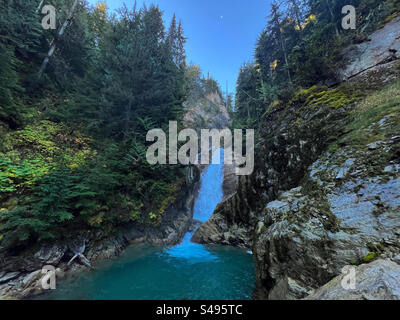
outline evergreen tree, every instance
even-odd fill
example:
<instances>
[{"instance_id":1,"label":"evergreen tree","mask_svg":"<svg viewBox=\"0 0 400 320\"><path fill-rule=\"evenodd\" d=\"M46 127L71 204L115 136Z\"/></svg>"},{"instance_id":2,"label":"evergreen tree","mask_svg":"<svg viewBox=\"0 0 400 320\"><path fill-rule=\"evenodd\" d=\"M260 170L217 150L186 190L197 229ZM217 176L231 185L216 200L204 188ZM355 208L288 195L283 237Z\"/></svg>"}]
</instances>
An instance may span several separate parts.
<instances>
[{"instance_id":1,"label":"evergreen tree","mask_svg":"<svg viewBox=\"0 0 400 320\"><path fill-rule=\"evenodd\" d=\"M187 40L184 35L183 26L181 21L179 21L179 23L177 33L177 51L176 62L179 67L184 68L186 65L186 60L185 45Z\"/></svg>"}]
</instances>

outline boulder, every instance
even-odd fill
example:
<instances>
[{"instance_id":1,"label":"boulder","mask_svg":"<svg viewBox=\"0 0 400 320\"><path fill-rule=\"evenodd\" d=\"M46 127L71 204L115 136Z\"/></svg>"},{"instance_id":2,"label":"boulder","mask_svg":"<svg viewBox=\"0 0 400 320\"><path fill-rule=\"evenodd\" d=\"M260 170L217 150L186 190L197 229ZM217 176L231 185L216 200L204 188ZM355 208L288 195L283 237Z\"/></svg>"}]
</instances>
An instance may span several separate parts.
<instances>
[{"instance_id":1,"label":"boulder","mask_svg":"<svg viewBox=\"0 0 400 320\"><path fill-rule=\"evenodd\" d=\"M48 246L42 247L34 254L34 258L40 260L43 264L56 265L58 264L66 252L68 248L64 245L56 245L52 246Z\"/></svg>"},{"instance_id":2,"label":"boulder","mask_svg":"<svg viewBox=\"0 0 400 320\"><path fill-rule=\"evenodd\" d=\"M317 290L306 298L304 300L400 300L400 265L397 263L389 259L380 259L369 264L364 264L355 268L355 289L347 289L341 284L347 279L344 279L345 275L338 276L322 287Z\"/></svg>"}]
</instances>

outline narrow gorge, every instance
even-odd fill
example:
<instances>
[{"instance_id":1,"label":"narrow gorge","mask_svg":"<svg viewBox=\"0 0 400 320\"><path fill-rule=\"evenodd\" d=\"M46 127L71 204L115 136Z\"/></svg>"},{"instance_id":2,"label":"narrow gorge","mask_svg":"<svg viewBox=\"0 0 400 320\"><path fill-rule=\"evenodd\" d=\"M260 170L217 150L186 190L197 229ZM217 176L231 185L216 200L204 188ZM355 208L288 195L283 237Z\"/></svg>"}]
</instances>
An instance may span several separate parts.
<instances>
[{"instance_id":1,"label":"narrow gorge","mask_svg":"<svg viewBox=\"0 0 400 320\"><path fill-rule=\"evenodd\" d=\"M155 1L139 0L126 5L120 0L51 0L0 0L0 300L158 300L234 300L246 300L229 305L231 314L242 310L244 316L254 311L248 300L400 300L400 0L255 0L248 3L226 0ZM210 315L228 311L215 303L205 314Z\"/></svg>"},{"instance_id":2,"label":"narrow gorge","mask_svg":"<svg viewBox=\"0 0 400 320\"><path fill-rule=\"evenodd\" d=\"M300 91L290 103L280 103L270 106L262 118L256 150L256 169L252 176L240 178L236 193L219 205L210 220L199 228L194 237L198 243L216 243L253 249L257 280L256 298L263 299L399 299L400 261L400 126L400 85L399 78L400 21L397 17L369 37L369 41L347 49L347 65L340 73L344 82L334 88L319 86ZM348 291L341 286L344 266L354 266L359 278L357 289Z\"/></svg>"}]
</instances>

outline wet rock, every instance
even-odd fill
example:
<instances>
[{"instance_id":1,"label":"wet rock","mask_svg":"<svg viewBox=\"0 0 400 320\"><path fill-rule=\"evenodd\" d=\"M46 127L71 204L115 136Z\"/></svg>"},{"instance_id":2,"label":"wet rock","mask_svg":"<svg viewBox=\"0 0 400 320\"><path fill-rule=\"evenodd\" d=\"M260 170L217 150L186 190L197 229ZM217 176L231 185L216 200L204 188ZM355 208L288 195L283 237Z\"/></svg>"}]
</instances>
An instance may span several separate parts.
<instances>
[{"instance_id":1,"label":"wet rock","mask_svg":"<svg viewBox=\"0 0 400 320\"><path fill-rule=\"evenodd\" d=\"M374 142L368 145L367 146L369 150L375 150L379 148L383 143L383 141L377 141L375 142Z\"/></svg>"},{"instance_id":2,"label":"wet rock","mask_svg":"<svg viewBox=\"0 0 400 320\"><path fill-rule=\"evenodd\" d=\"M0 284L4 283L17 278L21 273L19 272L11 272L3 274L0 278Z\"/></svg>"},{"instance_id":3,"label":"wet rock","mask_svg":"<svg viewBox=\"0 0 400 320\"><path fill-rule=\"evenodd\" d=\"M392 144L399 143L400 141L400 136L395 136L391 138L390 141Z\"/></svg>"},{"instance_id":4,"label":"wet rock","mask_svg":"<svg viewBox=\"0 0 400 320\"><path fill-rule=\"evenodd\" d=\"M42 263L52 265L57 265L60 261L64 255L67 250L67 246L63 245L55 245L53 246L40 248L34 255L34 259L35 258L41 261Z\"/></svg>"},{"instance_id":5,"label":"wet rock","mask_svg":"<svg viewBox=\"0 0 400 320\"><path fill-rule=\"evenodd\" d=\"M194 232L195 231L199 228L202 223L200 220L193 220L192 224L189 229L188 231L190 232Z\"/></svg>"},{"instance_id":6,"label":"wet rock","mask_svg":"<svg viewBox=\"0 0 400 320\"><path fill-rule=\"evenodd\" d=\"M38 280L40 278L41 274L41 270L38 270L28 274L23 278L22 283L24 287L30 286L33 282Z\"/></svg>"},{"instance_id":7,"label":"wet rock","mask_svg":"<svg viewBox=\"0 0 400 320\"><path fill-rule=\"evenodd\" d=\"M233 195L236 191L238 182L238 177L236 174L236 168L235 164L225 164L224 167L224 179L223 184L224 200L228 198Z\"/></svg>"},{"instance_id":8,"label":"wet rock","mask_svg":"<svg viewBox=\"0 0 400 320\"><path fill-rule=\"evenodd\" d=\"M388 259L384 260L380 259L369 264L366 264L359 266L355 269L356 281L355 289L350 289L346 290L342 285L345 275L338 276L306 298L306 300L400 300L400 265Z\"/></svg>"},{"instance_id":9,"label":"wet rock","mask_svg":"<svg viewBox=\"0 0 400 320\"><path fill-rule=\"evenodd\" d=\"M308 292L304 287L304 285L301 285L296 281L288 277L279 281L274 287L269 294L269 299L272 300L278 300L282 297L286 297L287 300L296 300L308 294Z\"/></svg>"},{"instance_id":10,"label":"wet rock","mask_svg":"<svg viewBox=\"0 0 400 320\"><path fill-rule=\"evenodd\" d=\"M225 211L230 209L233 204L235 198L235 194L229 198L218 205L212 217L205 223L201 225L194 235L191 240L196 243L205 244L211 243L213 244L230 245L249 249L251 246L251 233L246 225L235 224L231 225L227 225Z\"/></svg>"}]
</instances>

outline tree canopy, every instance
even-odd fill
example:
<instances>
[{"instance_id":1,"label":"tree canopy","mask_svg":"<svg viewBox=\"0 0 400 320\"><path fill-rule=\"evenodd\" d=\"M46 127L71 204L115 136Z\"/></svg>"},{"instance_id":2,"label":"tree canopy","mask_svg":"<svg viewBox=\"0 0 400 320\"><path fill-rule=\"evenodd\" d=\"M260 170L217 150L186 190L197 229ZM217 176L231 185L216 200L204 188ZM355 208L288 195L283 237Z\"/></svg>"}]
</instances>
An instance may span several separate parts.
<instances>
[{"instance_id":1,"label":"tree canopy","mask_svg":"<svg viewBox=\"0 0 400 320\"><path fill-rule=\"evenodd\" d=\"M158 224L165 211L178 195L185 181L184 170L178 166L167 167L151 166L145 161L146 133L153 128L165 128L170 121L180 121L189 89L186 80L189 69L186 65L184 32L182 24L174 18L168 30L164 26L160 9L155 6L140 8L122 7L117 14L110 14L105 3L101 2L92 7L84 1L78 1L71 20L67 19L75 0L56 0L51 3L57 8L57 30L44 30L41 25L40 0L1 0L0 6L0 247L4 247L66 236L68 229L111 232L120 225L129 222L144 224ZM40 71L46 57L48 61L42 75ZM60 34L59 30L66 21L65 33ZM48 53L53 46L54 53Z\"/></svg>"}]
</instances>

